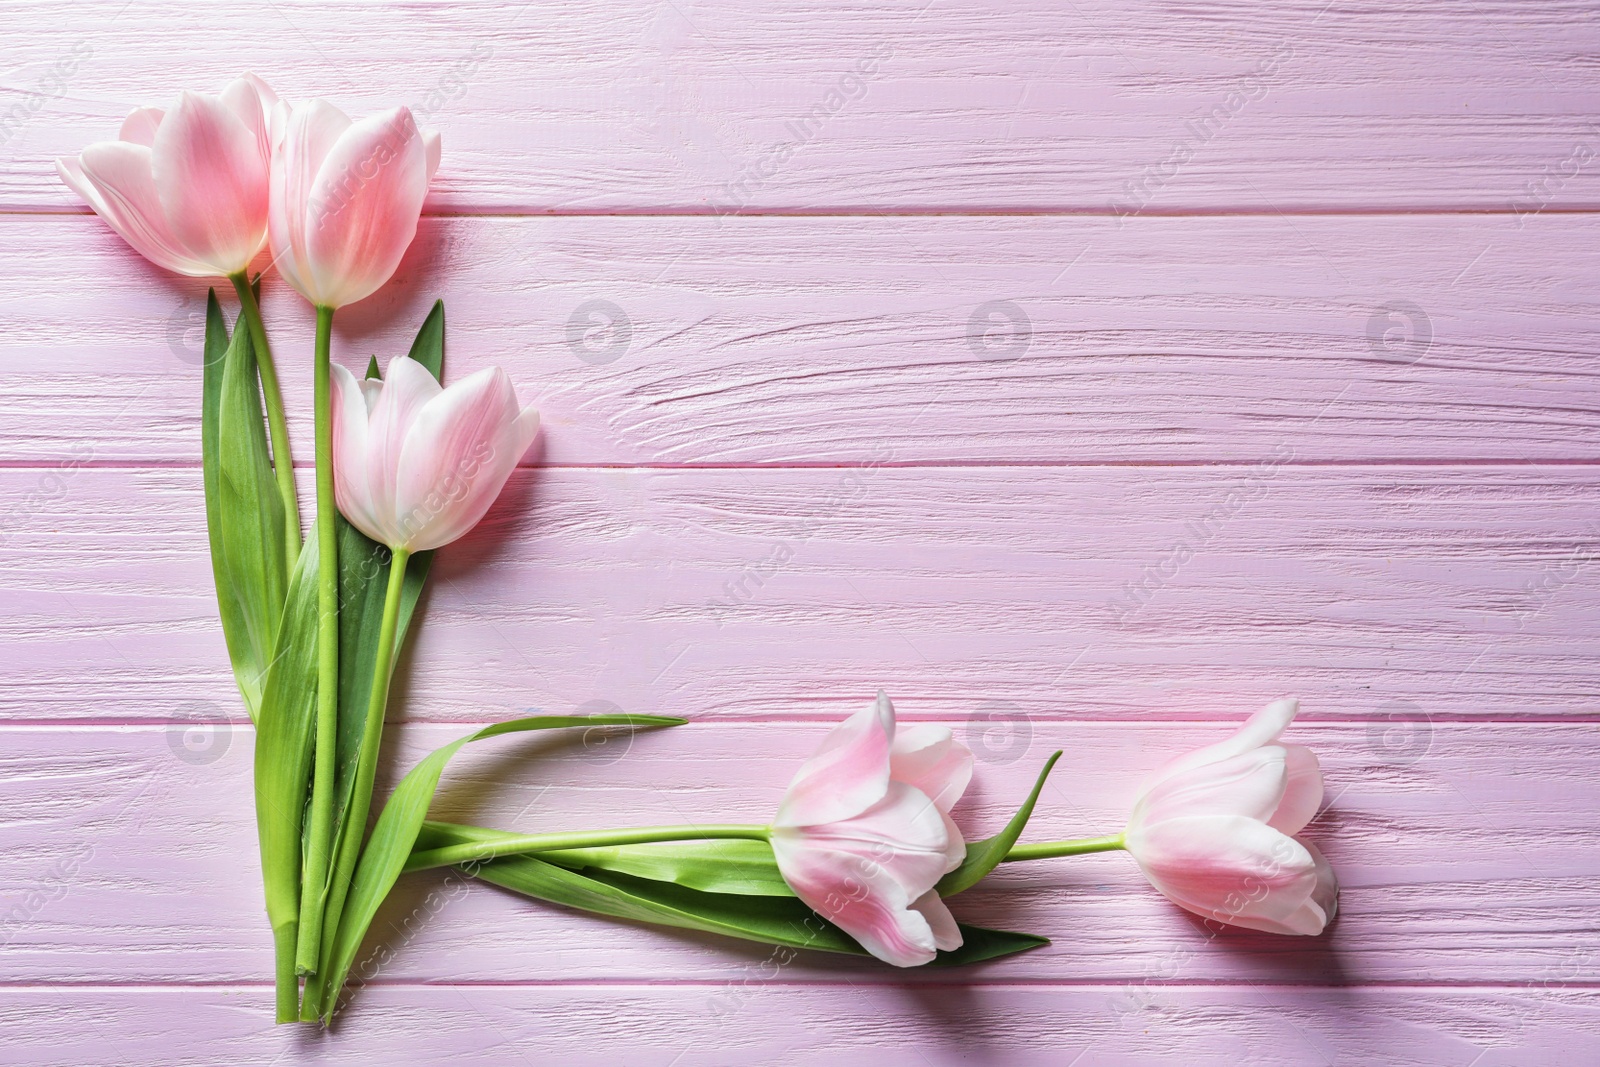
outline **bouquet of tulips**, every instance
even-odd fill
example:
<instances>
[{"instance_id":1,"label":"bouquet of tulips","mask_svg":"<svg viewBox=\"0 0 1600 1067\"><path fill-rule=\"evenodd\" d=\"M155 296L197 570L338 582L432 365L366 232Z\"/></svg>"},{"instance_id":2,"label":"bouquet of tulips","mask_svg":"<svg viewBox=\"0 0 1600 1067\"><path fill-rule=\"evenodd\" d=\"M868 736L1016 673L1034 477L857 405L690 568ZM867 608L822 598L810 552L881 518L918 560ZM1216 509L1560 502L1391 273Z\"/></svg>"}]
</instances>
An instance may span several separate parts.
<instances>
[{"instance_id":1,"label":"bouquet of tulips","mask_svg":"<svg viewBox=\"0 0 1600 1067\"><path fill-rule=\"evenodd\" d=\"M973 755L939 725L900 728L884 694L834 729L799 770L770 824L666 826L527 835L427 820L429 806L447 761L466 743L512 732L578 727L644 728L681 725L685 719L651 715L537 716L496 724L437 750L405 775L371 822L375 774L395 656L410 626L432 552L462 537L483 517L539 430L498 367L443 385L444 309L436 302L407 353L356 375L330 358L334 313L385 285L413 238L428 186L440 160L440 140L402 107L355 122L322 99L291 105L249 74L214 95L185 93L172 109L140 108L127 117L119 137L57 162L61 178L139 253L184 276L228 278L240 305L231 331L213 289L207 304L201 401L204 508L221 625L240 694L256 729L254 789L266 910L274 938L277 1021L331 1020L377 908L403 872L447 866L539 899L593 912L802 949L871 955L899 967L984 961L1047 944L1044 937L961 925L945 903L1005 863L1126 848L1156 888L1182 907L1217 922L1288 934L1319 934L1335 914L1336 882L1325 858L1295 836L1318 811L1324 787L1316 758L1305 748L1274 743L1296 712L1291 699L1257 712L1234 737L1180 758L1153 777L1121 833L1069 841L1018 844L1058 751L998 835L969 843L950 815L972 776ZM277 366L261 316L253 265L266 247L284 280L314 306L315 519L304 537Z\"/></svg>"}]
</instances>

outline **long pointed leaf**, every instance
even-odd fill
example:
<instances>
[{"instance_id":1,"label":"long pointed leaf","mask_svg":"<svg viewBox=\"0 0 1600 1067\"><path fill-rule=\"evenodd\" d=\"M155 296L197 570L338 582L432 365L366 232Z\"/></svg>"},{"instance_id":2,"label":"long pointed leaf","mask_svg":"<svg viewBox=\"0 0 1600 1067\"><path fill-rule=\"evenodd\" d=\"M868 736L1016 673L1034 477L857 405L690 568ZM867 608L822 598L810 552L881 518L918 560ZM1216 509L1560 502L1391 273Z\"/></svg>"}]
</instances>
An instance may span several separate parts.
<instances>
[{"instance_id":1,"label":"long pointed leaf","mask_svg":"<svg viewBox=\"0 0 1600 1067\"><path fill-rule=\"evenodd\" d=\"M340 609L339 702L335 766L334 826L343 834L343 819L353 789L369 697L377 658L383 603L388 582L391 554L388 548L366 537L340 516L338 520L339 532ZM395 637L397 662L429 572L433 552L413 555L406 570Z\"/></svg>"},{"instance_id":2,"label":"long pointed leaf","mask_svg":"<svg viewBox=\"0 0 1600 1067\"><path fill-rule=\"evenodd\" d=\"M947 897L961 892L978 883L997 866L1016 843L1031 816L1046 780L1063 752L1057 750L1047 761L1040 773L1030 794L1014 816L998 834L983 840L966 844L966 859L959 867L945 875L935 888L942 897Z\"/></svg>"},{"instance_id":3,"label":"long pointed leaf","mask_svg":"<svg viewBox=\"0 0 1600 1067\"><path fill-rule=\"evenodd\" d=\"M265 660L253 649L241 585L231 577L224 545L221 484L220 420L224 374L231 345L226 325L214 288L208 294L205 326L201 421L203 489L209 548L220 621L233 671L252 722L258 717Z\"/></svg>"},{"instance_id":4,"label":"long pointed leaf","mask_svg":"<svg viewBox=\"0 0 1600 1067\"><path fill-rule=\"evenodd\" d=\"M325 972L329 979L324 986L322 1014L329 1017L370 922L403 868L424 821L446 763L467 743L504 734L554 728L606 726L667 726L684 724L686 720L671 717L623 714L596 716L535 716L492 725L442 747L418 763L400 782L382 811L357 865Z\"/></svg>"},{"instance_id":5,"label":"long pointed leaf","mask_svg":"<svg viewBox=\"0 0 1600 1067\"><path fill-rule=\"evenodd\" d=\"M312 755L316 684L317 580L318 559L316 538L306 539L293 575L272 663L266 675L254 755L254 782L259 843L269 919L276 929L298 922L301 876L301 832Z\"/></svg>"},{"instance_id":6,"label":"long pointed leaf","mask_svg":"<svg viewBox=\"0 0 1600 1067\"><path fill-rule=\"evenodd\" d=\"M213 538L213 560L222 612L225 635L234 672L253 718L258 717L262 688L272 656L287 589L289 565L282 539L284 512L271 463L260 395L259 378L248 330L237 324L222 358L220 381L203 387L202 440L214 457L215 475L206 479L208 520ZM215 414L208 427L206 416L208 406ZM217 336L208 323L208 340Z\"/></svg>"},{"instance_id":7,"label":"long pointed leaf","mask_svg":"<svg viewBox=\"0 0 1600 1067\"><path fill-rule=\"evenodd\" d=\"M794 897L794 893L780 875L770 844L757 840L723 839L555 850L537 853L539 860L572 870L598 869L672 883L707 892L743 895ZM428 821L420 832L415 851L424 851L456 844L516 836L485 828Z\"/></svg>"},{"instance_id":8,"label":"long pointed leaf","mask_svg":"<svg viewBox=\"0 0 1600 1067\"><path fill-rule=\"evenodd\" d=\"M436 300L420 327L408 353L409 357L423 364L442 383L442 368L445 331L445 312L442 300Z\"/></svg>"},{"instance_id":9,"label":"long pointed leaf","mask_svg":"<svg viewBox=\"0 0 1600 1067\"><path fill-rule=\"evenodd\" d=\"M470 868L467 873L529 896L609 916L715 933L773 945L855 955L868 954L848 934L819 916L797 898L708 893L674 884L595 870L584 873L568 870L530 854L498 859ZM933 966L963 965L1001 957L1049 944L1048 939L1027 934L962 925L963 945L955 951L938 953Z\"/></svg>"}]
</instances>

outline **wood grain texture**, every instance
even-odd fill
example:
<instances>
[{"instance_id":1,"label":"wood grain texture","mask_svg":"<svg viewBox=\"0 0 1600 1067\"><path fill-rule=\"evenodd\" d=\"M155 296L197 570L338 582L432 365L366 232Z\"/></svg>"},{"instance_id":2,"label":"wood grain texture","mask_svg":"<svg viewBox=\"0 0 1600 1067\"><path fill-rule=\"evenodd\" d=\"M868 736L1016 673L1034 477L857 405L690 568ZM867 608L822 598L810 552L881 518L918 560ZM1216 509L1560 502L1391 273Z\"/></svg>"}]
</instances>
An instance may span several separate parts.
<instances>
[{"instance_id":1,"label":"wood grain texture","mask_svg":"<svg viewBox=\"0 0 1600 1067\"><path fill-rule=\"evenodd\" d=\"M907 701L915 716L1180 719L1237 716L1289 691L1301 695L1309 718L1596 718L1600 675L1591 644L1600 595L1593 573L1600 467L1551 467L889 468L774 470L532 470L520 472L480 529L441 552L391 716L468 722L607 700L628 711L743 719L842 718L881 686ZM17 501L0 562L0 585L12 609L0 616L5 673L0 719L19 722L229 721L241 712L217 626L196 470L0 470L0 499Z\"/></svg>"},{"instance_id":2,"label":"wood grain texture","mask_svg":"<svg viewBox=\"0 0 1600 1067\"><path fill-rule=\"evenodd\" d=\"M1600 1041L1591 992L1542 989L1151 987L812 988L753 981L748 986L674 987L606 984L591 986L379 986L363 991L367 1009L349 1015L334 1034L319 1039L289 1027L263 1028L255 1020L271 1007L267 987L8 989L0 1010L8 1035L8 1061L20 1067L275 1067L287 1063L357 1060L374 1063L639 1065L643 1067L843 1067L868 1061L888 1067L951 1067L976 1063L1007 1067L1096 1067L1164 1063L1198 1067L1324 1067L1328 1064L1383 1064L1387 1067L1515 1067L1587 1064Z\"/></svg>"},{"instance_id":3,"label":"wood grain texture","mask_svg":"<svg viewBox=\"0 0 1600 1067\"><path fill-rule=\"evenodd\" d=\"M1600 459L1600 379L1596 375L1600 217L1548 215L1525 223L1494 216L1133 219L1032 218L460 219L428 221L395 282L336 317L335 353L352 366L402 353L434 297L444 297L451 321L447 374L499 363L546 417L540 461L561 464L1137 463L1526 460ZM84 448L95 462L198 461L199 334L206 286L158 272L91 217L0 217L0 371L6 375L0 460L57 462ZM310 311L274 274L264 299L303 459L308 457Z\"/></svg>"},{"instance_id":4,"label":"wood grain texture","mask_svg":"<svg viewBox=\"0 0 1600 1067\"><path fill-rule=\"evenodd\" d=\"M1068 210L1076 211L1477 210L1593 209L1600 201L1594 166L1596 93L1589 58L1600 44L1600 14L1589 0L1407 2L1300 0L1263 7L1250 1L982 0L952 4L689 2L470 4L313 2L142 3L108 0L61 5L35 0L6 6L7 72L0 103L6 121L0 208L77 208L50 168L51 159L113 135L132 106L166 103L185 88L217 87L247 65L291 98L325 94L355 114L407 103L445 136L435 210L516 212Z\"/></svg>"},{"instance_id":5,"label":"wood grain texture","mask_svg":"<svg viewBox=\"0 0 1600 1067\"><path fill-rule=\"evenodd\" d=\"M1044 933L1055 943L1028 955L960 972L900 971L867 961L806 953L782 969L782 982L901 986L993 983L1270 984L1477 983L1559 986L1595 983L1600 934L1592 915L1593 887L1600 874L1600 828L1568 814L1600 805L1592 727L1572 724L1296 724L1290 736L1320 753L1329 785L1329 804L1307 832L1335 863L1343 885L1339 920L1323 939L1301 939L1209 927L1159 898L1123 853L1010 866L952 903L963 919ZM27 892L5 915L2 982L253 982L270 959L249 806L218 800L249 794L251 731L180 721L167 726L109 729L5 728L0 811L0 879ZM632 737L591 734L480 743L463 752L449 769L436 809L442 817L534 831L688 822L769 820L791 775L827 731L823 724L698 724ZM357 973L376 981L515 982L735 982L771 956L767 947L596 919L432 872L405 878L377 920L368 952L388 949L389 964L365 963ZM954 814L969 836L998 830L1050 751L1066 750L1026 837L1035 841L1112 832L1125 821L1141 776L1175 754L1224 736L1232 724L1036 723L1008 749L987 749L976 735L995 723L951 722L981 752L974 786ZM466 731L459 726L407 725L391 733L386 776Z\"/></svg>"},{"instance_id":6,"label":"wood grain texture","mask_svg":"<svg viewBox=\"0 0 1600 1067\"><path fill-rule=\"evenodd\" d=\"M15 1L0 14L0 993L5 1063L184 1067L321 1063L793 1064L1523 1067L1599 1063L1600 733L1596 540L1600 530L1600 125L1600 6L1589 0L1124 0L965 0L895 4L682 0L666 3ZM1121 854L1009 868L954 902L962 917L1050 934L1050 948L955 976L810 955L778 968L761 948L573 915L436 873L407 877L377 923L395 962L374 974L332 1036L269 1025L269 961L248 788L251 746L215 623L196 468L204 284L155 271L84 211L53 174L52 159L112 135L129 108L219 84L250 68L292 97L322 94L356 114L404 102L444 134L444 160L414 247L381 294L339 313L334 354L350 365L399 353L436 295L450 307L449 375L501 364L546 417L540 442L482 528L442 553L392 709L385 777L475 725L535 709L688 713L699 722L672 732L485 741L447 771L440 814L532 829L766 817L829 721L886 686L906 719L948 722L979 754L977 780L957 816L973 834L996 828L1051 750L1066 750L1030 837L1102 832L1120 824L1141 772L1287 691L1305 701L1292 735L1324 756L1331 803L1311 827L1344 881L1341 918L1318 940L1209 930L1159 898ZM304 459L308 459L310 315L272 275L264 299Z\"/></svg>"}]
</instances>

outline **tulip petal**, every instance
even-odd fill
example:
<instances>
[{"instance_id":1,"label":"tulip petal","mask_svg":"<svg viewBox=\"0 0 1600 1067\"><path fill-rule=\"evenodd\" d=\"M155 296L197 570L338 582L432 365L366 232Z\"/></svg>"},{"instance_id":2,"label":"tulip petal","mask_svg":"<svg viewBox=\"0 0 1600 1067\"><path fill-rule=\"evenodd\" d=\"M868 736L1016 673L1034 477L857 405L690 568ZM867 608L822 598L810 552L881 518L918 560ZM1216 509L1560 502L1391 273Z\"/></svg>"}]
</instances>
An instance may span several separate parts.
<instances>
[{"instance_id":1,"label":"tulip petal","mask_svg":"<svg viewBox=\"0 0 1600 1067\"><path fill-rule=\"evenodd\" d=\"M1338 880L1331 864L1315 845L1302 841L1302 845L1312 857L1315 863L1316 888L1312 892L1312 900L1324 914L1324 925L1336 917L1338 909L1337 901L1339 889Z\"/></svg>"},{"instance_id":2,"label":"tulip petal","mask_svg":"<svg viewBox=\"0 0 1600 1067\"><path fill-rule=\"evenodd\" d=\"M937 943L930 922L923 913L910 907L911 898L904 887L880 865L862 865L852 856L815 849L791 849L784 838L776 833L771 841L785 880L799 898L824 918L842 928L875 957L898 967L923 965L935 958Z\"/></svg>"},{"instance_id":3,"label":"tulip petal","mask_svg":"<svg viewBox=\"0 0 1600 1067\"><path fill-rule=\"evenodd\" d=\"M962 945L963 939L959 926L948 907L935 891L931 890L912 902L911 907L922 914L928 922L934 936L936 948L942 951L953 951Z\"/></svg>"},{"instance_id":4,"label":"tulip petal","mask_svg":"<svg viewBox=\"0 0 1600 1067\"><path fill-rule=\"evenodd\" d=\"M119 133L119 140L149 147L153 146L156 132L163 119L163 109L151 107L142 107L132 111L124 121Z\"/></svg>"},{"instance_id":5,"label":"tulip petal","mask_svg":"<svg viewBox=\"0 0 1600 1067\"><path fill-rule=\"evenodd\" d=\"M367 466L369 415L363 385L343 366L335 364L331 367L333 459L337 507L348 521L368 537L385 544L391 543L394 533L392 516L388 517L374 505Z\"/></svg>"},{"instance_id":6,"label":"tulip petal","mask_svg":"<svg viewBox=\"0 0 1600 1067\"><path fill-rule=\"evenodd\" d=\"M382 380L374 378L363 378L358 382L365 405L366 412L370 416L382 394Z\"/></svg>"},{"instance_id":7,"label":"tulip petal","mask_svg":"<svg viewBox=\"0 0 1600 1067\"><path fill-rule=\"evenodd\" d=\"M516 396L508 378L499 368L486 368L443 391L417 412L399 462L394 504L399 523L411 532L412 546L419 550L445 545L467 533L489 509L522 456L505 432L518 417Z\"/></svg>"},{"instance_id":8,"label":"tulip petal","mask_svg":"<svg viewBox=\"0 0 1600 1067\"><path fill-rule=\"evenodd\" d=\"M427 405L444 394L442 387L428 370L407 356L391 360L376 403L370 413L366 458L372 505L391 534L386 543L393 548L412 548L415 535L421 528L415 516L409 523L400 520L407 513L400 506L401 482L421 472L406 469L409 442L413 436L420 414ZM418 436L423 445L428 444L428 437ZM463 382L454 387L458 391L469 383Z\"/></svg>"},{"instance_id":9,"label":"tulip petal","mask_svg":"<svg viewBox=\"0 0 1600 1067\"><path fill-rule=\"evenodd\" d=\"M1315 859L1303 844L1255 820L1239 817L1202 816L1170 819L1129 829L1125 844L1153 885L1164 895L1189 911L1227 924L1276 932L1294 932L1285 925L1311 897L1318 884Z\"/></svg>"},{"instance_id":10,"label":"tulip petal","mask_svg":"<svg viewBox=\"0 0 1600 1067\"><path fill-rule=\"evenodd\" d=\"M1274 702L1252 715L1232 736L1223 741L1193 751L1170 762L1157 770L1149 781L1155 782L1192 768L1221 761L1273 742L1293 720L1298 710L1298 701L1293 697Z\"/></svg>"},{"instance_id":11,"label":"tulip petal","mask_svg":"<svg viewBox=\"0 0 1600 1067\"><path fill-rule=\"evenodd\" d=\"M413 239L428 183L426 149L409 110L401 107L355 122L340 137L323 160L309 197L305 239L311 286L330 306L338 307L364 299L390 278Z\"/></svg>"},{"instance_id":12,"label":"tulip petal","mask_svg":"<svg viewBox=\"0 0 1600 1067\"><path fill-rule=\"evenodd\" d=\"M974 758L970 750L954 740L948 728L934 725L916 725L897 731L891 749L890 775L892 779L913 786L927 795L945 812L949 812L970 783Z\"/></svg>"},{"instance_id":13,"label":"tulip petal","mask_svg":"<svg viewBox=\"0 0 1600 1067\"><path fill-rule=\"evenodd\" d=\"M891 781L884 798L855 817L813 825L784 828L790 836L803 838L807 847L852 854L867 864L886 867L915 897L930 888L951 868L951 838L960 843L960 834L946 816L919 790Z\"/></svg>"},{"instance_id":14,"label":"tulip petal","mask_svg":"<svg viewBox=\"0 0 1600 1067\"><path fill-rule=\"evenodd\" d=\"M1140 800L1128 825L1176 816L1223 815L1242 816L1266 823L1280 807L1284 796L1287 776L1285 747L1267 746L1220 761L1196 767L1159 780Z\"/></svg>"},{"instance_id":15,"label":"tulip petal","mask_svg":"<svg viewBox=\"0 0 1600 1067\"><path fill-rule=\"evenodd\" d=\"M1280 832L1291 835L1297 834L1309 823L1321 807L1324 794L1324 784L1317 756L1304 746L1282 746L1286 756L1286 784L1281 802L1268 820L1268 824Z\"/></svg>"},{"instance_id":16,"label":"tulip petal","mask_svg":"<svg viewBox=\"0 0 1600 1067\"><path fill-rule=\"evenodd\" d=\"M169 226L152 176L150 147L121 141L94 143L85 148L75 166L68 160L58 161L58 170L64 181L88 201L98 214L139 253L162 267L184 275L202 277L216 273L212 267L190 255L175 238Z\"/></svg>"},{"instance_id":17,"label":"tulip petal","mask_svg":"<svg viewBox=\"0 0 1600 1067\"><path fill-rule=\"evenodd\" d=\"M186 247L192 256L210 265L215 273L227 275L244 269L265 244L269 163L260 151L258 132L247 127L219 98L186 92L158 128L151 154L152 175L176 243Z\"/></svg>"},{"instance_id":18,"label":"tulip petal","mask_svg":"<svg viewBox=\"0 0 1600 1067\"><path fill-rule=\"evenodd\" d=\"M1246 921L1235 923L1248 928L1286 935L1315 936L1321 934L1337 913L1337 881L1330 864L1315 846L1305 842L1300 842L1314 860L1315 885L1310 895L1296 910L1280 919L1272 919L1247 917Z\"/></svg>"},{"instance_id":19,"label":"tulip petal","mask_svg":"<svg viewBox=\"0 0 1600 1067\"><path fill-rule=\"evenodd\" d=\"M272 156L269 207L269 233L275 264L290 284L315 305L335 307L314 287L307 249L308 205L320 168L331 150L352 123L345 114L323 100L317 99L293 109L281 101L275 108L271 125L282 131Z\"/></svg>"},{"instance_id":20,"label":"tulip petal","mask_svg":"<svg viewBox=\"0 0 1600 1067\"><path fill-rule=\"evenodd\" d=\"M436 131L431 129L423 129L421 133L425 150L427 179L431 182L441 161L442 145L440 134Z\"/></svg>"},{"instance_id":21,"label":"tulip petal","mask_svg":"<svg viewBox=\"0 0 1600 1067\"><path fill-rule=\"evenodd\" d=\"M246 127L256 138L261 159L269 161L272 147L270 117L278 101L276 93L255 75L247 73L227 85L221 93L221 101Z\"/></svg>"},{"instance_id":22,"label":"tulip petal","mask_svg":"<svg viewBox=\"0 0 1600 1067\"><path fill-rule=\"evenodd\" d=\"M886 695L880 692L874 704L850 716L829 733L816 753L803 764L789 786L775 820L775 826L805 826L852 818L884 799L890 783L890 747L895 728L893 707Z\"/></svg>"},{"instance_id":23,"label":"tulip petal","mask_svg":"<svg viewBox=\"0 0 1600 1067\"><path fill-rule=\"evenodd\" d=\"M931 960L938 943L928 917L910 904L926 895L950 865L947 856L949 842L948 819L923 793L901 783L890 783L885 799L857 817L819 826L773 828L771 843L781 874L798 896L823 916L847 931L875 956L898 966L914 966Z\"/></svg>"}]
</instances>

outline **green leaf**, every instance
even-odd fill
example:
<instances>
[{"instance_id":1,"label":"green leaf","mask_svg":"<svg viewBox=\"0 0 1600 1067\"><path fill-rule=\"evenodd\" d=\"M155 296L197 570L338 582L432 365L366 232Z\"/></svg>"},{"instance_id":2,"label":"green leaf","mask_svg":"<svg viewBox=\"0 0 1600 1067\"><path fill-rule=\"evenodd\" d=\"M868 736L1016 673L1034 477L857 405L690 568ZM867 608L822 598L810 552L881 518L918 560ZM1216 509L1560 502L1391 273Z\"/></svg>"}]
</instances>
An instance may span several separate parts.
<instances>
[{"instance_id":1,"label":"green leaf","mask_svg":"<svg viewBox=\"0 0 1600 1067\"><path fill-rule=\"evenodd\" d=\"M686 720L671 717L625 714L596 716L535 716L489 726L438 749L415 766L397 786L380 815L358 863L324 973L332 978L323 985L322 1016L330 1017L346 976L375 913L397 878L411 852L445 766L457 751L470 742L510 733L553 728L607 726L668 726L684 724Z\"/></svg>"},{"instance_id":2,"label":"green leaf","mask_svg":"<svg viewBox=\"0 0 1600 1067\"><path fill-rule=\"evenodd\" d=\"M213 469L204 475L214 571L224 634L235 676L253 719L259 716L261 691L272 655L287 589L289 565L282 539L284 512L270 460L256 364L248 330L237 325L221 357L219 380L202 383L203 460ZM214 297L208 308L206 372L214 376L212 354L225 330L211 319Z\"/></svg>"},{"instance_id":3,"label":"green leaf","mask_svg":"<svg viewBox=\"0 0 1600 1067\"><path fill-rule=\"evenodd\" d=\"M434 377L442 382L442 364L444 353L445 314L442 300L437 300L422 323L408 353L409 357L417 361L430 370Z\"/></svg>"},{"instance_id":4,"label":"green leaf","mask_svg":"<svg viewBox=\"0 0 1600 1067\"><path fill-rule=\"evenodd\" d=\"M471 875L533 897L609 916L720 934L773 945L855 955L868 955L853 938L815 913L798 898L702 892L669 882L651 880L590 868L585 874L565 869L531 854L499 859L462 869ZM981 962L1049 944L1047 939L1031 935L962 925L963 945L953 952L940 952L932 965L947 966Z\"/></svg>"},{"instance_id":5,"label":"green leaf","mask_svg":"<svg viewBox=\"0 0 1600 1067\"><path fill-rule=\"evenodd\" d=\"M381 380L381 373L376 355L369 356L369 363L364 377L369 380L376 379Z\"/></svg>"},{"instance_id":6,"label":"green leaf","mask_svg":"<svg viewBox=\"0 0 1600 1067\"><path fill-rule=\"evenodd\" d=\"M239 585L230 578L228 561L224 553L221 513L219 425L224 368L230 347L226 325L214 289L208 293L204 345L201 428L203 488L209 547L220 620L233 672L252 721L257 720L261 696L261 671L265 661L252 654L245 604L241 598Z\"/></svg>"},{"instance_id":7,"label":"green leaf","mask_svg":"<svg viewBox=\"0 0 1600 1067\"><path fill-rule=\"evenodd\" d=\"M316 693L317 579L317 538L306 539L293 574L271 666L266 675L254 754L254 783L259 842L268 914L274 928L298 922L301 875L301 838L314 738ZM291 937L288 952L295 951Z\"/></svg>"},{"instance_id":8,"label":"green leaf","mask_svg":"<svg viewBox=\"0 0 1600 1067\"><path fill-rule=\"evenodd\" d=\"M769 844L763 841L732 839L571 849L538 853L538 859L574 870L597 869L658 881L667 881L700 891L738 895L794 897L793 891L783 879Z\"/></svg>"},{"instance_id":9,"label":"green leaf","mask_svg":"<svg viewBox=\"0 0 1600 1067\"><path fill-rule=\"evenodd\" d=\"M703 891L741 895L794 896L793 891L783 879L769 843L739 838L567 849L538 852L538 859L572 870L597 869L675 883ZM497 830L460 824L426 821L419 834L414 852L423 852L452 845L516 837Z\"/></svg>"},{"instance_id":10,"label":"green leaf","mask_svg":"<svg viewBox=\"0 0 1600 1067\"><path fill-rule=\"evenodd\" d=\"M959 867L945 875L935 887L941 897L948 897L966 890L979 882L999 864L1015 844L1030 818L1048 776L1063 752L1057 751L1048 759L1027 799L1008 823L999 833L987 839L966 844L966 859Z\"/></svg>"}]
</instances>

